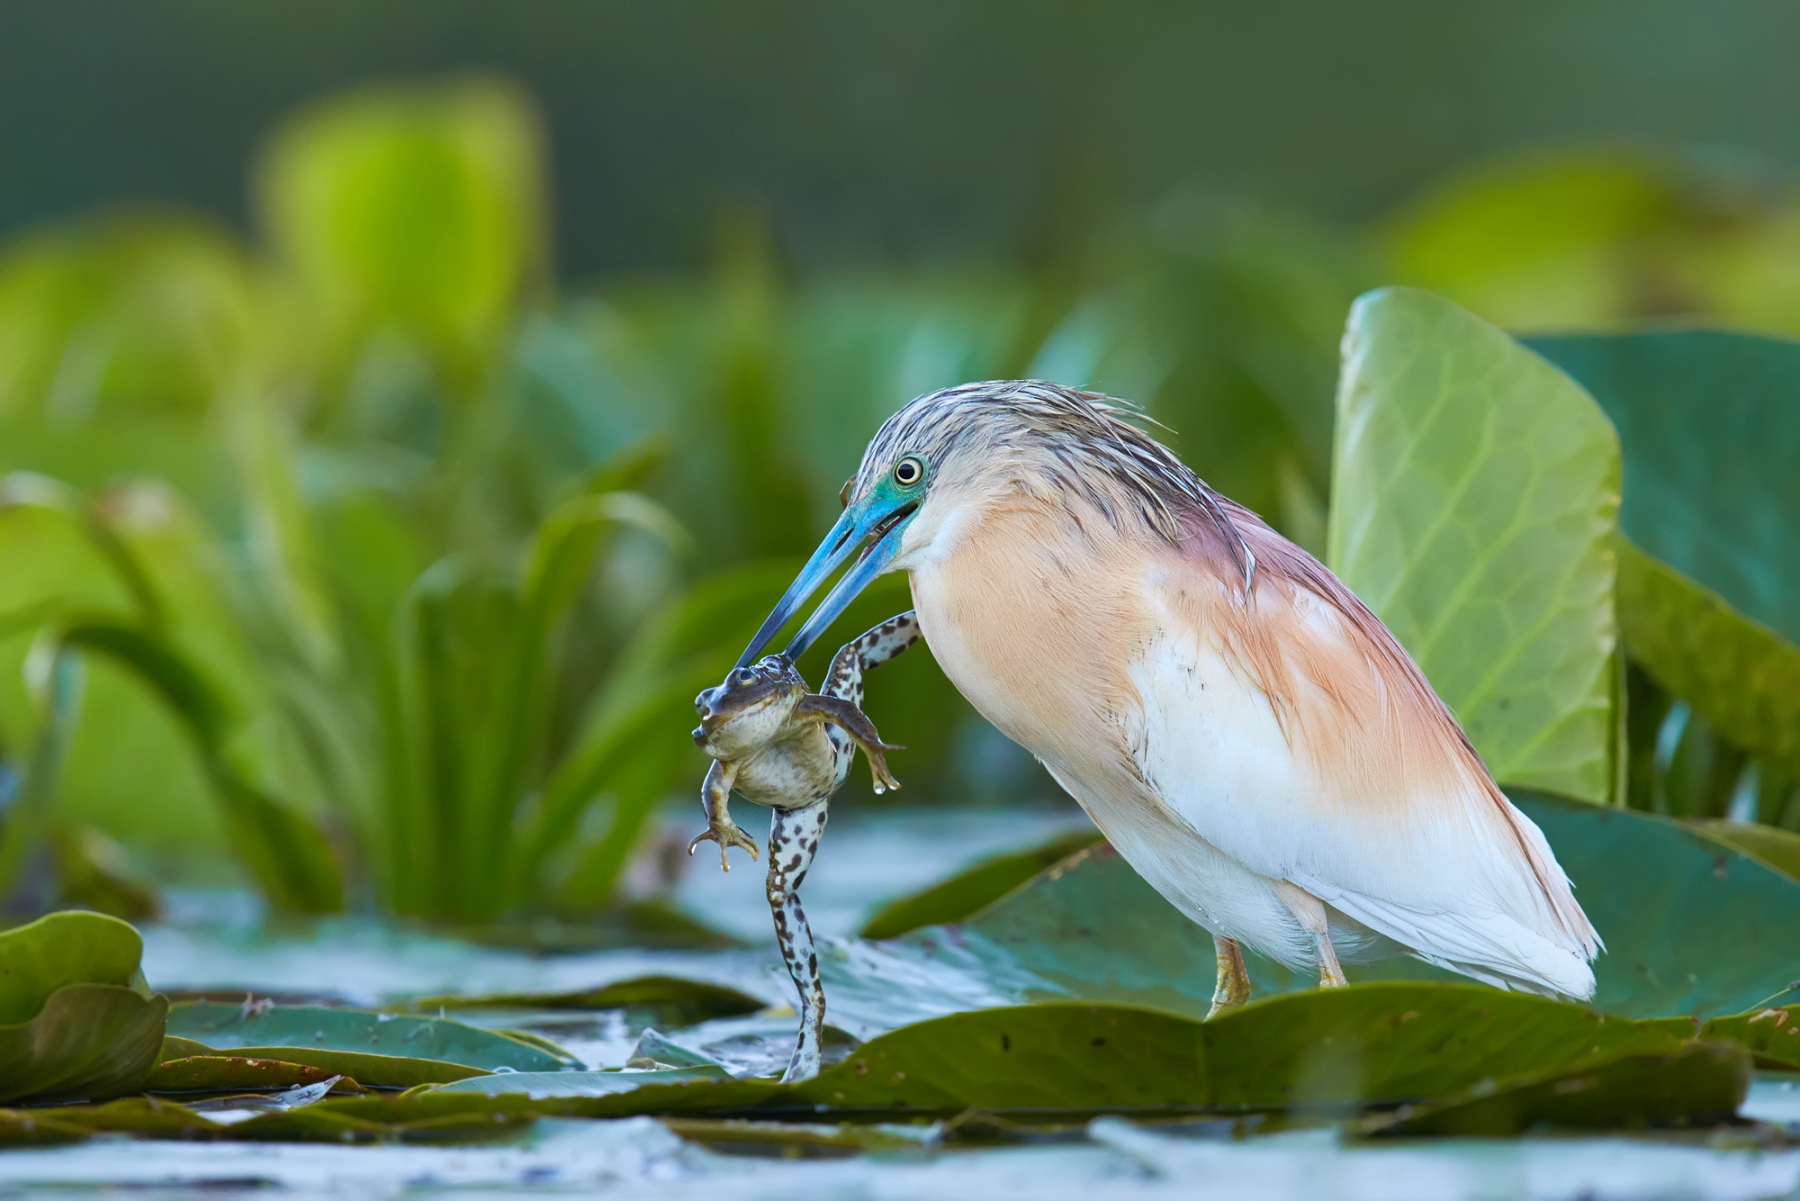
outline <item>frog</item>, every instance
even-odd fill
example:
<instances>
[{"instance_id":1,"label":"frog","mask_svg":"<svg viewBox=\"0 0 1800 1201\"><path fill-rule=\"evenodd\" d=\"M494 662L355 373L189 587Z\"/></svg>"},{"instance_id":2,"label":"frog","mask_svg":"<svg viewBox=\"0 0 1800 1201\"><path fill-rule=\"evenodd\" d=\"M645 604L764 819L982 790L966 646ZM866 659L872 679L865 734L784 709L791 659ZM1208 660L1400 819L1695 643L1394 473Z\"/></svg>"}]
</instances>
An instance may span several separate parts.
<instances>
[{"instance_id":1,"label":"frog","mask_svg":"<svg viewBox=\"0 0 1800 1201\"><path fill-rule=\"evenodd\" d=\"M825 1000L814 941L798 893L818 847L826 823L830 798L846 779L858 748L868 760L878 793L900 788L887 766L884 753L905 748L885 743L862 709L865 672L905 650L921 637L914 611L885 620L842 647L834 657L820 693L812 693L793 662L779 654L733 670L719 686L702 691L695 699L700 722L692 738L713 761L701 791L708 828L689 843L690 856L706 841L718 843L722 870L730 871L729 850L735 846L758 858L757 842L731 820L727 806L732 793L771 809L767 895L782 959L799 997L800 1031L782 1083L795 1083L817 1075L821 1063Z\"/></svg>"}]
</instances>

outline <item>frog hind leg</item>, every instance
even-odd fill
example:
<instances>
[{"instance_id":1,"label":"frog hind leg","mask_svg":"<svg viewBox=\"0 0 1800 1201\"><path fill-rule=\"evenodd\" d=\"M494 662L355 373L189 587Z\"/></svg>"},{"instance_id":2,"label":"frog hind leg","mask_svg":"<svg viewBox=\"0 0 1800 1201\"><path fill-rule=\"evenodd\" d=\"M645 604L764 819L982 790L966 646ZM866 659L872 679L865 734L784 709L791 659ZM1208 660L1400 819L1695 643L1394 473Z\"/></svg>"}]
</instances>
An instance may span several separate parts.
<instances>
[{"instance_id":1,"label":"frog hind leg","mask_svg":"<svg viewBox=\"0 0 1800 1201\"><path fill-rule=\"evenodd\" d=\"M840 648L834 658L820 693L846 700L852 705L860 707L864 698L863 676L866 671L896 656L917 641L921 635L915 611L908 611L885 620Z\"/></svg>"},{"instance_id":2,"label":"frog hind leg","mask_svg":"<svg viewBox=\"0 0 1800 1201\"><path fill-rule=\"evenodd\" d=\"M820 801L802 808L773 810L770 832L767 896L783 961L797 990L800 1025L796 1045L781 1083L794 1083L815 1077L820 1070L825 997L819 973L817 951L797 893L812 861L828 817L828 802Z\"/></svg>"},{"instance_id":3,"label":"frog hind leg","mask_svg":"<svg viewBox=\"0 0 1800 1201\"><path fill-rule=\"evenodd\" d=\"M898 789L900 785L890 772L885 762L884 751L905 749L904 747L883 742L870 719L854 704L846 699L832 696L809 694L795 708L796 715L812 716L843 730L854 744L862 749L868 759L875 782L875 791L879 794L889 789Z\"/></svg>"},{"instance_id":4,"label":"frog hind leg","mask_svg":"<svg viewBox=\"0 0 1800 1201\"><path fill-rule=\"evenodd\" d=\"M841 647L833 659L819 694L842 699L859 708L864 700L864 673L897 655L919 640L921 635L915 612L909 611L883 621ZM843 728L827 723L825 730L834 752L837 782L841 784L848 774L857 744Z\"/></svg>"}]
</instances>

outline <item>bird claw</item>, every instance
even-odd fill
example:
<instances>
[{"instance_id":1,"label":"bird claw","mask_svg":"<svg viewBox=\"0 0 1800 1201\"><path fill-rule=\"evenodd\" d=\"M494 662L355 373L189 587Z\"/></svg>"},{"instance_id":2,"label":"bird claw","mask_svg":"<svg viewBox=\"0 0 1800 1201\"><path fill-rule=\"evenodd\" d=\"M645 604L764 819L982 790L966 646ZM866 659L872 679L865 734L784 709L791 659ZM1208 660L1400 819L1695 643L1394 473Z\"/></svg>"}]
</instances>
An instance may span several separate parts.
<instances>
[{"instance_id":1,"label":"bird claw","mask_svg":"<svg viewBox=\"0 0 1800 1201\"><path fill-rule=\"evenodd\" d=\"M730 872L728 851L731 846L737 846L748 851L753 861L759 859L759 849L755 839L733 823L714 823L705 831L695 837L689 844L688 852L691 857L702 842L712 841L719 844L722 871Z\"/></svg>"}]
</instances>

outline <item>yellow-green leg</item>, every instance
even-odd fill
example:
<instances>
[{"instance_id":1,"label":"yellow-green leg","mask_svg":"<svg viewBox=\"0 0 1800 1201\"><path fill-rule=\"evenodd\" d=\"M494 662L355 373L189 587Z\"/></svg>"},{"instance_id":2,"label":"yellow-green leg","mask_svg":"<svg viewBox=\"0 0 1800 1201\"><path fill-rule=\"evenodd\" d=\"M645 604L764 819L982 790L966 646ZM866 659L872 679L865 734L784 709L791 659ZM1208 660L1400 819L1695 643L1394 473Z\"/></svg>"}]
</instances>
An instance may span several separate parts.
<instances>
[{"instance_id":1,"label":"yellow-green leg","mask_svg":"<svg viewBox=\"0 0 1800 1201\"><path fill-rule=\"evenodd\" d=\"M1242 1006L1250 997L1250 983L1245 969L1240 947L1235 940L1214 934L1217 969L1217 982L1208 1018L1216 1017Z\"/></svg>"}]
</instances>

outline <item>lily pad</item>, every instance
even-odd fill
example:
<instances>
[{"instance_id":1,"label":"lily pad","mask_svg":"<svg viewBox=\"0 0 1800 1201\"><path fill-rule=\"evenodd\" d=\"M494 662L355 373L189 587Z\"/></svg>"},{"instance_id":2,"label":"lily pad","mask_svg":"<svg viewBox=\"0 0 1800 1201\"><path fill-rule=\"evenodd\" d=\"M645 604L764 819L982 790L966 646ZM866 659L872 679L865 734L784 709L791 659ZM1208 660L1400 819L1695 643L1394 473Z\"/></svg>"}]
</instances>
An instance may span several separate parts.
<instances>
[{"instance_id":1,"label":"lily pad","mask_svg":"<svg viewBox=\"0 0 1800 1201\"><path fill-rule=\"evenodd\" d=\"M1744 1047L1756 1057L1757 1066L1768 1070L1800 1071L1800 1006L1762 1008L1751 1012L1710 1020L1699 1030L1699 1037L1707 1040L1728 1041Z\"/></svg>"},{"instance_id":2,"label":"lily pad","mask_svg":"<svg viewBox=\"0 0 1800 1201\"><path fill-rule=\"evenodd\" d=\"M1574 1005L1475 985L1395 982L1365 984L1268 998L1204 1024L1215 1104L1259 1109L1294 1104L1395 1102L1454 1094L1481 1082L1531 1074L1622 1052L1673 1052L1684 1039L1662 1025L1609 1018Z\"/></svg>"},{"instance_id":3,"label":"lily pad","mask_svg":"<svg viewBox=\"0 0 1800 1201\"><path fill-rule=\"evenodd\" d=\"M269 1059L243 1056L199 1055L161 1062L143 1088L150 1092L169 1092L279 1089L317 1084L345 1076L322 1068Z\"/></svg>"},{"instance_id":4,"label":"lily pad","mask_svg":"<svg viewBox=\"0 0 1800 1201\"><path fill-rule=\"evenodd\" d=\"M30 1100L43 1101L113 1097L140 1089L156 1067L161 1051L168 1002L162 997L146 997L133 989L116 985L81 983L58 988L29 1022L0 1026L0 1101Z\"/></svg>"},{"instance_id":5,"label":"lily pad","mask_svg":"<svg viewBox=\"0 0 1800 1201\"><path fill-rule=\"evenodd\" d=\"M545 1040L525 1040L448 1019L402 1016L371 1011L310 1006L251 1006L192 1001L171 1007L168 1033L200 1041L217 1050L233 1050L263 1058L282 1058L318 1066L334 1065L278 1052L277 1047L322 1052L351 1052L363 1056L434 1060L479 1070L556 1071L581 1063ZM348 1070L344 1072L369 1085L360 1072Z\"/></svg>"},{"instance_id":6,"label":"lily pad","mask_svg":"<svg viewBox=\"0 0 1800 1201\"><path fill-rule=\"evenodd\" d=\"M143 941L133 926L115 918L91 912L68 911L49 914L26 925L0 933L0 1026L25 1022L38 1013L52 994L70 983L130 985L138 975Z\"/></svg>"},{"instance_id":7,"label":"lily pad","mask_svg":"<svg viewBox=\"0 0 1800 1201\"><path fill-rule=\"evenodd\" d=\"M345 1076L368 1088L401 1089L430 1084L442 1084L490 1074L485 1069L439 1060L301 1046L235 1047L229 1057L214 1052L163 1063L146 1087L154 1090L197 1089L213 1090L257 1086L237 1082L238 1075L256 1073L236 1066L239 1062L273 1065L269 1071L292 1071L294 1084L307 1084L331 1076ZM180 1077L165 1077L163 1069L185 1064ZM183 1083L164 1083L177 1078Z\"/></svg>"},{"instance_id":8,"label":"lily pad","mask_svg":"<svg viewBox=\"0 0 1800 1201\"><path fill-rule=\"evenodd\" d=\"M1415 289L1389 288L1366 294L1354 304L1344 338L1328 541L1328 562L1394 633L1456 716L1498 780L1604 803L1612 799L1617 783L1615 549L1620 483L1620 442L1602 410L1577 383L1499 330L1441 297Z\"/></svg>"},{"instance_id":9,"label":"lily pad","mask_svg":"<svg viewBox=\"0 0 1800 1201\"><path fill-rule=\"evenodd\" d=\"M881 906L865 925L859 935L866 939L887 939L926 926L961 921L1076 852L1101 840L1103 836L1095 829L1068 832L1029 850L990 857L924 890Z\"/></svg>"},{"instance_id":10,"label":"lily pad","mask_svg":"<svg viewBox=\"0 0 1800 1201\"><path fill-rule=\"evenodd\" d=\"M1750 1056L1735 1044L1701 1042L1664 1054L1627 1053L1568 1070L1551 1071L1498 1086L1477 1087L1464 1096L1428 1105L1406 1107L1368 1122L1359 1132L1376 1136L1515 1136L1537 1127L1594 1128L1693 1126L1732 1121L1749 1088Z\"/></svg>"},{"instance_id":11,"label":"lily pad","mask_svg":"<svg viewBox=\"0 0 1800 1201\"><path fill-rule=\"evenodd\" d=\"M1788 830L1758 823L1723 820L1704 820L1691 823L1694 828L1706 836L1729 844L1800 882L1800 835Z\"/></svg>"},{"instance_id":12,"label":"lily pad","mask_svg":"<svg viewBox=\"0 0 1800 1201\"><path fill-rule=\"evenodd\" d=\"M1620 561L1620 619L1627 648L1667 689L1682 697L1734 743L1757 754L1800 767L1800 535L1800 412L1792 402L1800 383L1800 342L1704 329L1619 335L1532 338L1526 344L1581 382L1602 406L1619 432L1625 457L1621 529L1632 544Z\"/></svg>"}]
</instances>

